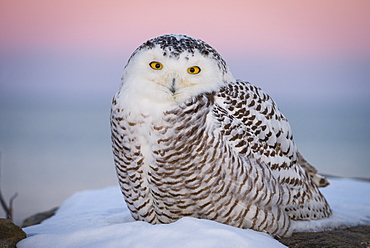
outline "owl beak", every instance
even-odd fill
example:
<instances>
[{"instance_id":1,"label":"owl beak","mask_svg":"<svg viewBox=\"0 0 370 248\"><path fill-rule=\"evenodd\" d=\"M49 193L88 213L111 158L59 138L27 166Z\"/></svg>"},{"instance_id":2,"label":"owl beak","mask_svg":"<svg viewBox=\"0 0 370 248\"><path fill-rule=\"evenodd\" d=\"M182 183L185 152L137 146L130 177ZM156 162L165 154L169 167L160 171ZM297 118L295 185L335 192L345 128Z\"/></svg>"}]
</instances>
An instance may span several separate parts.
<instances>
[{"instance_id":1,"label":"owl beak","mask_svg":"<svg viewBox=\"0 0 370 248\"><path fill-rule=\"evenodd\" d=\"M173 95L174 94L175 94L176 91L175 87L176 83L176 78L173 78L171 84L171 85L169 89Z\"/></svg>"}]
</instances>

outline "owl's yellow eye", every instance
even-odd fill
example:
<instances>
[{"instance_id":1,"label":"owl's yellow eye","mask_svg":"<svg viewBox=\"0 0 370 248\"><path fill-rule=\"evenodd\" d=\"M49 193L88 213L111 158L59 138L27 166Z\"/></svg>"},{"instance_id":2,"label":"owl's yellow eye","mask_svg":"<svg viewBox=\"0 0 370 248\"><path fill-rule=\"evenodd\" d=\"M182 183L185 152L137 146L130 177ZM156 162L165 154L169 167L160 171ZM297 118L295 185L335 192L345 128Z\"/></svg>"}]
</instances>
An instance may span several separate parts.
<instances>
[{"instance_id":1,"label":"owl's yellow eye","mask_svg":"<svg viewBox=\"0 0 370 248\"><path fill-rule=\"evenodd\" d=\"M200 67L196 66L191 66L193 67L189 67L187 70L188 73L191 74L196 74L200 73L201 70Z\"/></svg>"},{"instance_id":2,"label":"owl's yellow eye","mask_svg":"<svg viewBox=\"0 0 370 248\"><path fill-rule=\"evenodd\" d=\"M161 70L163 67L163 65L159 62L154 61L149 64L151 68L157 70Z\"/></svg>"}]
</instances>

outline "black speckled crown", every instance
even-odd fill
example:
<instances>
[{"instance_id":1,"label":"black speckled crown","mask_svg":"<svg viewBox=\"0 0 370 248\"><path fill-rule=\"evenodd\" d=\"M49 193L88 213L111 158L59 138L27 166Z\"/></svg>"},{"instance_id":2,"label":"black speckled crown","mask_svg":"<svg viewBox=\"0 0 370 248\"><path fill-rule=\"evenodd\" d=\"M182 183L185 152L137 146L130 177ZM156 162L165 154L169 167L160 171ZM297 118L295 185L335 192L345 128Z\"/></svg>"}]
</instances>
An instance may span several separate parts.
<instances>
[{"instance_id":1,"label":"black speckled crown","mask_svg":"<svg viewBox=\"0 0 370 248\"><path fill-rule=\"evenodd\" d=\"M171 58L179 59L181 54L185 52L189 53L190 55L194 55L195 51L197 51L204 56L206 56L215 59L217 62L218 66L223 73L227 73L227 68L226 63L218 52L209 45L203 41L186 35L180 35L170 34L161 36L151 39L144 43L139 47L135 50L130 59L137 53L142 50L148 50L157 47L161 48L163 51L163 56L167 56ZM185 58L189 59L187 56Z\"/></svg>"}]
</instances>

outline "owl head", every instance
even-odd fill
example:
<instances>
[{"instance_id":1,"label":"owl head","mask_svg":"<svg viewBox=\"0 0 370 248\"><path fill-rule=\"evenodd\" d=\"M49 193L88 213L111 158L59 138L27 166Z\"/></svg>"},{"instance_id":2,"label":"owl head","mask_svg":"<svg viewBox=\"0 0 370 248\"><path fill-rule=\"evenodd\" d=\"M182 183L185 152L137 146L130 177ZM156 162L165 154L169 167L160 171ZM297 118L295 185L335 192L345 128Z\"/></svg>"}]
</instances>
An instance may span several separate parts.
<instances>
[{"instance_id":1,"label":"owl head","mask_svg":"<svg viewBox=\"0 0 370 248\"><path fill-rule=\"evenodd\" d=\"M147 41L135 50L125 67L122 79L121 92L127 97L132 98L131 101L148 101L152 103L173 104L178 104L198 95L215 91L228 82L235 81L227 65L218 52L206 43L198 39L183 35L176 35L172 34L157 37Z\"/></svg>"}]
</instances>

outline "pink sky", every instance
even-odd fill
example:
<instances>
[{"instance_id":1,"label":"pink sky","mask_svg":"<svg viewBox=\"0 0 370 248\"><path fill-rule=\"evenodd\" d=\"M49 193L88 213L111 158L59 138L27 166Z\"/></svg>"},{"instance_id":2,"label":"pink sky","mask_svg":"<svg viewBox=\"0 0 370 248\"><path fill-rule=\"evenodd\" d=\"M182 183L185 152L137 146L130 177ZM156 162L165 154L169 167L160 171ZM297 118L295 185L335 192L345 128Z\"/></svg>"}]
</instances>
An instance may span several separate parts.
<instances>
[{"instance_id":1,"label":"pink sky","mask_svg":"<svg viewBox=\"0 0 370 248\"><path fill-rule=\"evenodd\" d=\"M107 1L89 0L60 0L56 1L42 0L0 0L0 49L11 50L32 50L36 49L69 50L121 51L125 49L131 51L148 39L166 33L184 33L204 40L220 50L235 54L239 51L280 55L305 56L319 55L330 56L347 55L354 56L361 55L370 56L370 0L312 0L308 1L286 0L273 1L217 0L193 0L181 1L161 0L157 1L139 0L132 1L112 0Z\"/></svg>"}]
</instances>

